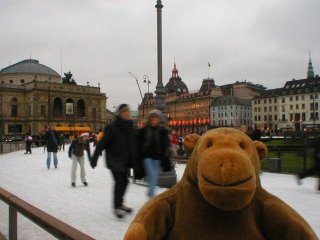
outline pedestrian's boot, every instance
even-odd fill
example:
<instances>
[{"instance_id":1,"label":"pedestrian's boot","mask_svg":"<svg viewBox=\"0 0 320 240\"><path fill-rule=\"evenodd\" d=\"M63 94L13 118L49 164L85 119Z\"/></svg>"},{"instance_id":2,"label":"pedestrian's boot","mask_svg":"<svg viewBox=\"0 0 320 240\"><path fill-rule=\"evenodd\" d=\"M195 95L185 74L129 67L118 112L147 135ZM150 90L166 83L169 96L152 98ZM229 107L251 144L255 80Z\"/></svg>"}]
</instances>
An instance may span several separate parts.
<instances>
[{"instance_id":1,"label":"pedestrian's boot","mask_svg":"<svg viewBox=\"0 0 320 240\"><path fill-rule=\"evenodd\" d=\"M117 218L123 218L125 215L125 211L120 208L115 208L114 210L114 214L115 214Z\"/></svg>"},{"instance_id":2,"label":"pedestrian's boot","mask_svg":"<svg viewBox=\"0 0 320 240\"><path fill-rule=\"evenodd\" d=\"M123 205L121 207L120 205L120 209L126 212L126 213L130 213L134 210L133 209Z\"/></svg>"}]
</instances>

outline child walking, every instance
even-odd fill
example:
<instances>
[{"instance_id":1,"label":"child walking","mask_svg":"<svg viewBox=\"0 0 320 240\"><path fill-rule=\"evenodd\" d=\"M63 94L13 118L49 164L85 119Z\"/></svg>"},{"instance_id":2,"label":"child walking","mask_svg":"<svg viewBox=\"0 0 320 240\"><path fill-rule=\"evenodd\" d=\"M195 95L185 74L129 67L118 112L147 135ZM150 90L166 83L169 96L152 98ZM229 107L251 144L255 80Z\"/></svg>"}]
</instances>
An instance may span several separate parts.
<instances>
[{"instance_id":1,"label":"child walking","mask_svg":"<svg viewBox=\"0 0 320 240\"><path fill-rule=\"evenodd\" d=\"M71 186L74 187L76 186L76 171L78 163L79 163L80 167L80 176L82 183L86 186L88 186L86 179L84 164L84 150L86 150L87 151L89 162L91 157L90 152L90 147L88 139L89 139L89 134L87 133L82 133L79 138L77 138L73 141L72 142L69 148L68 154L70 159L72 159L71 180Z\"/></svg>"}]
</instances>

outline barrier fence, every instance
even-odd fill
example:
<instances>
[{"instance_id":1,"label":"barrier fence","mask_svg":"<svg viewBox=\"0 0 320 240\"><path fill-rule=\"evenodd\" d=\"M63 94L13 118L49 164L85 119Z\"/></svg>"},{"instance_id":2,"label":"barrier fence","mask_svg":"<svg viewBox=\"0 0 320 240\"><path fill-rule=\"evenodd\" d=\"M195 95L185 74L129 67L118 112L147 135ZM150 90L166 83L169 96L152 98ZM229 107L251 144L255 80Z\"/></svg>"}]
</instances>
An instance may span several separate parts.
<instances>
[{"instance_id":1,"label":"barrier fence","mask_svg":"<svg viewBox=\"0 0 320 240\"><path fill-rule=\"evenodd\" d=\"M18 240L18 235L17 214L19 213L23 215L30 220L58 239L73 240L92 240L95 239L78 230L54 217L37 208L21 199L11 193L0 187L0 199L6 203L9 207L9 217L8 221L9 231L9 240Z\"/></svg>"}]
</instances>

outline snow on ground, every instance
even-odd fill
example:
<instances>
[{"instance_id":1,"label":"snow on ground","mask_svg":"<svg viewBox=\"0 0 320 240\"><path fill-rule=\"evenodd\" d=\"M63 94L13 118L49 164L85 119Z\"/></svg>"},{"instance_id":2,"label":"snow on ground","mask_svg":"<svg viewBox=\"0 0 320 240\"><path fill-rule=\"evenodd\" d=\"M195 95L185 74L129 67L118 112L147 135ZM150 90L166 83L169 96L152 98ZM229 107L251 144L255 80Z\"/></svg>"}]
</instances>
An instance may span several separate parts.
<instances>
[{"instance_id":1,"label":"snow on ground","mask_svg":"<svg viewBox=\"0 0 320 240\"><path fill-rule=\"evenodd\" d=\"M86 168L88 187L84 187L79 178L79 169L77 169L77 188L70 188L71 162L67 155L68 145L65 152L58 152L59 165L57 169L46 170L46 153L43 152L43 148L33 148L33 155L24 155L24 150L0 155L0 186L13 194L83 232L99 240L107 239L112 240L122 239L130 223L138 209L147 201L146 187L130 183L125 197L127 205L134 208L135 212L123 219L117 219L112 212L112 199L113 181L109 170L105 168L104 157L100 157L97 168L92 169L86 159ZM320 224L319 220L320 202L320 195L316 190L317 178L305 178L302 186L298 186L293 175L266 173L261 173L261 180L263 187L283 200L300 213L309 223L320 237ZM43 240L55 238L18 213L18 239L29 240ZM8 206L0 200L0 231L8 238ZM178 180L182 176L185 166L184 164L177 164L176 169ZM167 189L157 189L159 193Z\"/></svg>"}]
</instances>

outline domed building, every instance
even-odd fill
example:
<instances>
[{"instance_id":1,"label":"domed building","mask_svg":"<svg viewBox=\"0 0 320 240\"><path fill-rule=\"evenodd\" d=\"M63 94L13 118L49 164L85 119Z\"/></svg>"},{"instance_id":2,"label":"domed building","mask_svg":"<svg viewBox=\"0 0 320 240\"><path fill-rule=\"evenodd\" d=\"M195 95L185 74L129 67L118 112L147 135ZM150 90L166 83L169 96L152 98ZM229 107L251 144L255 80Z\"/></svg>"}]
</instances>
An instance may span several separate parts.
<instances>
[{"instance_id":1,"label":"domed building","mask_svg":"<svg viewBox=\"0 0 320 240\"><path fill-rule=\"evenodd\" d=\"M49 67L42 64L40 64L38 60L31 59L27 59L14 64L2 69L0 72L0 80L1 84L7 84L20 85L31 82L34 80L45 82L47 81L59 83L61 82L61 76L55 71Z\"/></svg>"},{"instance_id":2,"label":"domed building","mask_svg":"<svg viewBox=\"0 0 320 240\"><path fill-rule=\"evenodd\" d=\"M100 92L100 86L96 87L90 86L88 82L85 86L76 84L73 78L69 79L72 75L69 71L63 79L56 71L49 67L39 63L39 60L27 59L1 69L0 74L0 135L5 137L16 136L21 136L28 132L32 135L36 135L44 131L50 123L55 124L57 129L62 133L68 132L69 135L76 135L83 131L91 131L95 132L98 129L103 128L107 120L106 107L107 98L105 94Z\"/></svg>"},{"instance_id":3,"label":"domed building","mask_svg":"<svg viewBox=\"0 0 320 240\"><path fill-rule=\"evenodd\" d=\"M166 95L167 94L171 94L176 93L174 94L188 93L188 89L186 84L182 81L181 77L178 75L178 71L176 67L176 63L174 61L174 67L172 71L172 76L169 80L169 81L165 86Z\"/></svg>"}]
</instances>

